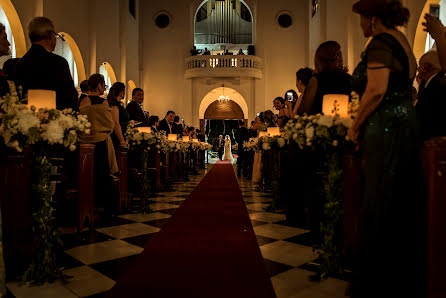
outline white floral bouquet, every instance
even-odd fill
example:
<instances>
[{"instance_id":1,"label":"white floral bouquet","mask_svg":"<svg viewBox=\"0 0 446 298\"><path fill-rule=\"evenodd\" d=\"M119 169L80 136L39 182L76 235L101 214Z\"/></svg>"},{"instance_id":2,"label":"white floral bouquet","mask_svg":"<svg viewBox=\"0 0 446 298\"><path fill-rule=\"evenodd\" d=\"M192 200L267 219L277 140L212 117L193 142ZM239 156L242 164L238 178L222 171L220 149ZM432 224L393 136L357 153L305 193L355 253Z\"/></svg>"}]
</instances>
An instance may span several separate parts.
<instances>
[{"instance_id":1,"label":"white floral bouquet","mask_svg":"<svg viewBox=\"0 0 446 298\"><path fill-rule=\"evenodd\" d=\"M316 115L297 117L289 121L284 128L283 133L284 138L289 141L293 141L302 149L320 145L330 145L335 147L339 145L340 142L348 141L347 132L351 126L353 121L352 117L342 118L337 115L333 117L331 116L318 114Z\"/></svg>"},{"instance_id":2,"label":"white floral bouquet","mask_svg":"<svg viewBox=\"0 0 446 298\"><path fill-rule=\"evenodd\" d=\"M45 142L51 145L60 144L74 151L76 147L78 136L83 133L89 134L91 125L86 116L74 112L70 109L66 109L62 111L54 109L41 109L37 110L32 106L30 110L27 105L21 103L16 93L6 95L0 99L0 135L4 140L6 146L21 152L26 144L34 144L41 141Z\"/></svg>"}]
</instances>

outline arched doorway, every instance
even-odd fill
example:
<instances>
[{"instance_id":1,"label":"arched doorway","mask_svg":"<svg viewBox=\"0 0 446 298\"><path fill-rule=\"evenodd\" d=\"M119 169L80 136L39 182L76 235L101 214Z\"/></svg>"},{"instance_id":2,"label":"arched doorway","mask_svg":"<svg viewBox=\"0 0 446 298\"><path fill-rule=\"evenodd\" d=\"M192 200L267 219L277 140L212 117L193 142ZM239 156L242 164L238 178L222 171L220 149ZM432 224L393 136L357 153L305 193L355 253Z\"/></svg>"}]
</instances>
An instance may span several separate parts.
<instances>
[{"instance_id":1,"label":"arched doorway","mask_svg":"<svg viewBox=\"0 0 446 298\"><path fill-rule=\"evenodd\" d=\"M427 0L423 10L418 21L417 29L416 30L413 49L416 59L419 60L423 54L430 50L433 44L433 41L423 29L424 15L430 11L430 5L434 4L437 5L445 1L437 0ZM440 19L444 15L441 11L440 13Z\"/></svg>"},{"instance_id":2,"label":"arched doorway","mask_svg":"<svg viewBox=\"0 0 446 298\"><path fill-rule=\"evenodd\" d=\"M5 27L9 43L10 41L11 54L0 59L0 65L2 66L5 61L11 58L19 58L23 56L26 52L26 44L25 37L22 25L20 19L14 6L10 0L0 0L0 21Z\"/></svg>"},{"instance_id":3,"label":"arched doorway","mask_svg":"<svg viewBox=\"0 0 446 298\"><path fill-rule=\"evenodd\" d=\"M78 46L72 36L64 32L59 33L60 38L57 39L56 47L53 53L65 58L67 60L70 70L75 86L78 86L80 82L86 79L85 68L82 56Z\"/></svg>"},{"instance_id":4,"label":"arched doorway","mask_svg":"<svg viewBox=\"0 0 446 298\"><path fill-rule=\"evenodd\" d=\"M105 80L106 86L107 84L110 88L112 85L112 84L116 82L116 76L114 71L112 67L109 62L103 62L99 68L99 73L103 75Z\"/></svg>"},{"instance_id":5,"label":"arched doorway","mask_svg":"<svg viewBox=\"0 0 446 298\"><path fill-rule=\"evenodd\" d=\"M219 135L229 135L233 142L235 129L238 129L238 120L244 120L247 124L248 112L248 107L246 102L242 95L232 88L228 88L223 86L210 91L203 99L201 103L199 112L200 120L200 129L205 133L210 144L214 144L217 140ZM228 98L228 100L218 100L222 96Z\"/></svg>"}]
</instances>

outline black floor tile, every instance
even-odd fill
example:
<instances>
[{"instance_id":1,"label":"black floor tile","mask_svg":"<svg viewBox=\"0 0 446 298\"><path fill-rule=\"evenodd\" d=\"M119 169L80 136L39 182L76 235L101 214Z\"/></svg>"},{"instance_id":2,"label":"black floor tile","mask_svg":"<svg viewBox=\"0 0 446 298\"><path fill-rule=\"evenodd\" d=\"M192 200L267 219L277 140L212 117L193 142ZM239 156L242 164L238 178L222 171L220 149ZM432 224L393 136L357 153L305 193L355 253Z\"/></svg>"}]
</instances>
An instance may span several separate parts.
<instances>
[{"instance_id":1,"label":"black floor tile","mask_svg":"<svg viewBox=\"0 0 446 298\"><path fill-rule=\"evenodd\" d=\"M112 227L114 226L128 224L135 223L134 221L128 220L120 217L114 216L113 216L111 220L108 222L104 222L99 224L96 228L101 228Z\"/></svg>"},{"instance_id":2,"label":"black floor tile","mask_svg":"<svg viewBox=\"0 0 446 298\"><path fill-rule=\"evenodd\" d=\"M100 263L90 265L90 267L108 277L115 281L116 281L125 273L127 269L130 265L138 256L139 255L135 255L127 257L112 260Z\"/></svg>"},{"instance_id":3,"label":"black floor tile","mask_svg":"<svg viewBox=\"0 0 446 298\"><path fill-rule=\"evenodd\" d=\"M65 234L61 236L63 244L63 249L66 250L79 246L86 245L94 243L102 242L110 240L114 240L115 238L93 230L92 231L88 230L90 231L86 231L79 233L69 234Z\"/></svg>"},{"instance_id":4,"label":"black floor tile","mask_svg":"<svg viewBox=\"0 0 446 298\"><path fill-rule=\"evenodd\" d=\"M308 228L305 224L296 222L293 222L288 220L284 220L282 221L274 223L276 224L283 225L285 226L297 228L304 229L308 229Z\"/></svg>"},{"instance_id":5,"label":"black floor tile","mask_svg":"<svg viewBox=\"0 0 446 298\"><path fill-rule=\"evenodd\" d=\"M14 298L17 297L13 295L11 291L7 288L6 289L6 298Z\"/></svg>"},{"instance_id":6,"label":"black floor tile","mask_svg":"<svg viewBox=\"0 0 446 298\"><path fill-rule=\"evenodd\" d=\"M269 223L259 221L251 220L251 221L253 227L261 225L267 224Z\"/></svg>"},{"instance_id":7,"label":"black floor tile","mask_svg":"<svg viewBox=\"0 0 446 298\"><path fill-rule=\"evenodd\" d=\"M137 246L143 248L145 248L146 244L152 240L157 234L158 233L150 233L152 234L147 234L121 239L122 240Z\"/></svg>"},{"instance_id":8,"label":"black floor tile","mask_svg":"<svg viewBox=\"0 0 446 298\"><path fill-rule=\"evenodd\" d=\"M104 292L103 292L88 296L82 298L103 298L107 297L108 291Z\"/></svg>"},{"instance_id":9,"label":"black floor tile","mask_svg":"<svg viewBox=\"0 0 446 298\"><path fill-rule=\"evenodd\" d=\"M171 208L173 209L168 209L156 211L158 212L168 214L173 215L176 210L178 209L176 208Z\"/></svg>"},{"instance_id":10,"label":"black floor tile","mask_svg":"<svg viewBox=\"0 0 446 298\"><path fill-rule=\"evenodd\" d=\"M84 266L84 264L80 261L76 259L64 252L60 254L58 258L60 267L63 270L69 269L77 267Z\"/></svg>"},{"instance_id":11,"label":"black floor tile","mask_svg":"<svg viewBox=\"0 0 446 298\"><path fill-rule=\"evenodd\" d=\"M287 265L277 262L266 259L264 259L266 269L267 273L270 278L276 275L289 270L293 268L292 266Z\"/></svg>"},{"instance_id":12,"label":"black floor tile","mask_svg":"<svg viewBox=\"0 0 446 298\"><path fill-rule=\"evenodd\" d=\"M256 235L256 238L259 246L266 245L266 244L278 241L278 240L262 236L258 235Z\"/></svg>"},{"instance_id":13,"label":"black floor tile","mask_svg":"<svg viewBox=\"0 0 446 298\"><path fill-rule=\"evenodd\" d=\"M313 245L312 237L310 232L308 232L300 235L285 239L283 241L291 242L293 243L312 247Z\"/></svg>"},{"instance_id":14,"label":"black floor tile","mask_svg":"<svg viewBox=\"0 0 446 298\"><path fill-rule=\"evenodd\" d=\"M170 219L171 218L167 218L165 219L161 219L150 221L144 222L144 224L145 224L153 226L160 228L162 228Z\"/></svg>"}]
</instances>

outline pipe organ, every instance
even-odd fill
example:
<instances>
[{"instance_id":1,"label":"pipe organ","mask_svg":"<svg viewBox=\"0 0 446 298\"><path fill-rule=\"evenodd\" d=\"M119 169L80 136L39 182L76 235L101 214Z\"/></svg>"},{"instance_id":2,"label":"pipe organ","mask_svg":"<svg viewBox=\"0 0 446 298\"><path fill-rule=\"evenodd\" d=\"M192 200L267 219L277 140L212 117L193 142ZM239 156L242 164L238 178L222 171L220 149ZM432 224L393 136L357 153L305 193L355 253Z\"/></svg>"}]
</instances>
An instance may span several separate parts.
<instances>
[{"instance_id":1,"label":"pipe organ","mask_svg":"<svg viewBox=\"0 0 446 298\"><path fill-rule=\"evenodd\" d=\"M222 43L239 44L252 44L252 17L247 18L242 16L242 9L249 11L240 0L210 0L205 4L204 4L207 10L207 17L198 21L196 18L195 27L195 44L218 44Z\"/></svg>"}]
</instances>

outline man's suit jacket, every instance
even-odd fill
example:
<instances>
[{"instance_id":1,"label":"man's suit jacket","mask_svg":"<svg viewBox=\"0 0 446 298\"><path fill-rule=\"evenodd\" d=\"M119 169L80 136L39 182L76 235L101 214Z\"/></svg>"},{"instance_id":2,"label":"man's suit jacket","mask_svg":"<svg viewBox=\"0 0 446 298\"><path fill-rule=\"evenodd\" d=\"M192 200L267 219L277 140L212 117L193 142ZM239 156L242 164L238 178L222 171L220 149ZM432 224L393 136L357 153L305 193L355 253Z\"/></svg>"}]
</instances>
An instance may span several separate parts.
<instances>
[{"instance_id":1,"label":"man's suit jacket","mask_svg":"<svg viewBox=\"0 0 446 298\"><path fill-rule=\"evenodd\" d=\"M30 89L37 89L52 90L56 92L56 106L59 110L67 108L71 108L77 111L79 110L78 99L78 93L75 88L68 64L65 58L49 52L43 47L39 45L33 44L26 54L18 61L15 69L15 73L18 84L22 86L25 93Z\"/></svg>"},{"instance_id":2,"label":"man's suit jacket","mask_svg":"<svg viewBox=\"0 0 446 298\"><path fill-rule=\"evenodd\" d=\"M434 136L446 136L446 125L443 120L444 116L444 111L446 111L446 77L445 73L441 72L436 74L425 88L420 90L418 101L416 107L421 125L421 133L424 140Z\"/></svg>"},{"instance_id":3,"label":"man's suit jacket","mask_svg":"<svg viewBox=\"0 0 446 298\"><path fill-rule=\"evenodd\" d=\"M205 135L204 135L200 133L201 134L197 134L197 137L200 142L205 142Z\"/></svg>"},{"instance_id":4,"label":"man's suit jacket","mask_svg":"<svg viewBox=\"0 0 446 298\"><path fill-rule=\"evenodd\" d=\"M159 123L158 131L164 131L167 133L165 134L170 134L174 133L173 128L173 124L170 129L168 122L164 117Z\"/></svg>"},{"instance_id":5,"label":"man's suit jacket","mask_svg":"<svg viewBox=\"0 0 446 298\"><path fill-rule=\"evenodd\" d=\"M137 102L132 100L131 102L127 104L126 109L129 114L130 118L130 120L135 120L133 121L141 122L138 126L142 127L146 127L149 126L148 120L146 114Z\"/></svg>"},{"instance_id":6,"label":"man's suit jacket","mask_svg":"<svg viewBox=\"0 0 446 298\"><path fill-rule=\"evenodd\" d=\"M240 127L235 133L235 140L237 143L240 149L242 148L244 142L249 141L250 135L250 134L249 130L245 127ZM242 150L238 150L240 151Z\"/></svg>"}]
</instances>

